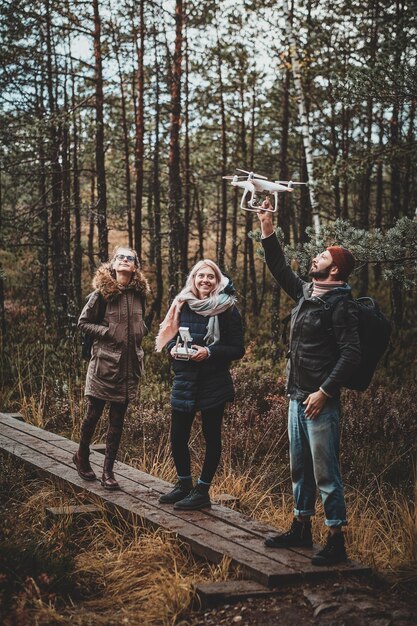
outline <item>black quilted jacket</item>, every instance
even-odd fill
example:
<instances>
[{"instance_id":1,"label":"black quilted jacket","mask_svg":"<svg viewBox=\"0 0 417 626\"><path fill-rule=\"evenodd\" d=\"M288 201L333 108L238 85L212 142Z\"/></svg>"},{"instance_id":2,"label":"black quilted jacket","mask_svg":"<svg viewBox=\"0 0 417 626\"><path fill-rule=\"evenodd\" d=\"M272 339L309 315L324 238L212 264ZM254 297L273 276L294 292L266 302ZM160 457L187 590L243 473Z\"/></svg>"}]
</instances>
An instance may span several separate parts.
<instances>
[{"instance_id":1,"label":"black quilted jacket","mask_svg":"<svg viewBox=\"0 0 417 626\"><path fill-rule=\"evenodd\" d=\"M234 400L234 391L232 379L229 370L231 361L241 359L245 353L242 322L239 310L235 306L219 315L220 341L216 344L210 347L211 357L200 362L172 360L174 378L171 396L171 404L174 409L185 412L210 408ZM193 344L205 346L204 337L207 331L208 318L192 311L186 303L181 309L180 326L188 327L193 340ZM176 342L176 337L166 345L168 352Z\"/></svg>"}]
</instances>

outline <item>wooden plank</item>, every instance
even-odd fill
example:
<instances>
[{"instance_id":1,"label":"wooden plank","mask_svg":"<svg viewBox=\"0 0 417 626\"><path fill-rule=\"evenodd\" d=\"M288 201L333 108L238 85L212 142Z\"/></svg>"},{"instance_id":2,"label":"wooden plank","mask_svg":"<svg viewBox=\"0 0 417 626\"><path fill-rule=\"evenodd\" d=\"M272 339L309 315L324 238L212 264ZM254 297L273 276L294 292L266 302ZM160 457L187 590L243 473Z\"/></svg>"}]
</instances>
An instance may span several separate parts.
<instances>
[{"instance_id":1,"label":"wooden plank","mask_svg":"<svg viewBox=\"0 0 417 626\"><path fill-rule=\"evenodd\" d=\"M280 532L278 530L238 512L226 507L217 505L206 511L207 514L216 518L220 518L227 522L263 538L268 534ZM145 486L149 489L155 490L159 495L167 491L172 488L172 484L159 478L150 475L130 466L117 462L115 467L118 474L125 477L129 477L133 480ZM46 440L50 440L46 431L37 428L30 424L25 423L22 425L13 424L13 420L8 419L8 415L0 412L0 423L9 424L23 432L29 432L39 439ZM57 446L61 441L63 449L74 451L73 442L63 437L56 435L55 441ZM98 458L93 455L90 460L94 468Z\"/></svg>"},{"instance_id":2,"label":"wooden plank","mask_svg":"<svg viewBox=\"0 0 417 626\"><path fill-rule=\"evenodd\" d=\"M221 604L231 604L252 597L265 597L273 595L277 595L282 592L271 589L254 581L248 580L229 580L210 583L203 583L195 585L194 589L196 595L195 608L204 609L217 606Z\"/></svg>"},{"instance_id":3,"label":"wooden plank","mask_svg":"<svg viewBox=\"0 0 417 626\"><path fill-rule=\"evenodd\" d=\"M278 530L226 507L217 505L210 510L205 511L207 514L216 518L220 518L227 522L263 538L268 534L280 532ZM172 484L159 478L150 475L130 466L117 462L115 467L118 474L125 477L129 477L136 482L142 484L148 488L156 491L159 495L167 491L172 488ZM19 425L14 424L13 421L8 419L8 414L0 414L0 422L9 424L23 432L29 432L39 439L45 440L49 440L47 432L26 423ZM63 449L74 451L73 442L56 434L56 445L61 441ZM97 459L93 454L90 460L94 468L97 460Z\"/></svg>"},{"instance_id":4,"label":"wooden plank","mask_svg":"<svg viewBox=\"0 0 417 626\"><path fill-rule=\"evenodd\" d=\"M58 521L64 518L69 517L79 521L87 521L97 517L101 517L103 513L103 509L93 504L86 504L84 505L70 505L54 507L45 507L45 513L46 519L49 523Z\"/></svg>"},{"instance_id":5,"label":"wooden plank","mask_svg":"<svg viewBox=\"0 0 417 626\"><path fill-rule=\"evenodd\" d=\"M229 556L233 564L243 566L245 570L263 584L271 585L301 577L299 573L279 563L272 562L267 558L255 554L249 549L244 546L238 545L218 535L208 533L202 528L169 512L164 512L149 504L138 500L129 494L121 492L107 492L97 483L88 483L88 490L97 496L106 500L128 515L133 515L149 522L156 527L163 527L176 533L181 540L190 544L193 551L215 562L220 562L224 555ZM15 442L5 441L5 437L1 435L0 446L36 466L64 479L78 488L86 490L85 482L80 479L75 469L62 463L53 462L36 449L29 450L25 445ZM29 437L21 432L20 436ZM43 441L44 446L50 445Z\"/></svg>"},{"instance_id":6,"label":"wooden plank","mask_svg":"<svg viewBox=\"0 0 417 626\"><path fill-rule=\"evenodd\" d=\"M368 572L369 568L351 563L341 565L336 568L318 568L311 565L312 550L276 550L265 548L263 544L263 540L266 534L277 532L276 530L228 508L216 506L203 512L174 512L170 506L168 518L164 517L165 521L173 516L189 522L212 534L252 550L257 559L261 557L273 562L281 567L285 565L293 576L295 572L302 576L311 573L322 576L340 569L355 573ZM157 502L159 495L172 485L166 482L118 462L115 469L118 476L123 476L127 481L125 487L129 493L140 500L142 509L146 505L152 504L160 512L167 508ZM30 432L30 444L39 449L41 442L47 438L42 430L27 424L18 424L4 414L0 414L0 422L10 424L9 435L17 437L13 430L19 431L23 438ZM63 463L68 463L68 452L73 452L78 445L60 436L53 444L56 448L55 455L60 450L59 457L64 452ZM93 456L91 460L94 467L94 456ZM194 546L197 552L200 546ZM46 454L51 454L49 447ZM209 558L215 558L212 553Z\"/></svg>"},{"instance_id":7,"label":"wooden plank","mask_svg":"<svg viewBox=\"0 0 417 626\"><path fill-rule=\"evenodd\" d=\"M24 421L24 417L19 414L20 418L15 418L12 416L16 414L0 413L0 424L8 425L19 431L24 432L31 432L33 435L48 441L61 441L67 439L60 435L35 426Z\"/></svg>"}]
</instances>

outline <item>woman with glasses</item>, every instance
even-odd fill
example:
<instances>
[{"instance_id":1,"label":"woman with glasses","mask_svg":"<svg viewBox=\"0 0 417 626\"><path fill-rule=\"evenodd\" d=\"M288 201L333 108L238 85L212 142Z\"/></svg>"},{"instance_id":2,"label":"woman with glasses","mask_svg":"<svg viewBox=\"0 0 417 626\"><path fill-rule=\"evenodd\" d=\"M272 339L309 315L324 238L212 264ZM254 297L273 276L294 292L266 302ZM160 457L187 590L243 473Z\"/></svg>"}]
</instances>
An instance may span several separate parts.
<instances>
[{"instance_id":1,"label":"woman with glasses","mask_svg":"<svg viewBox=\"0 0 417 626\"><path fill-rule=\"evenodd\" d=\"M210 507L209 488L218 466L221 453L221 426L226 403L234 400L234 390L230 370L231 361L241 359L245 353L241 315L235 305L236 300L232 283L213 261L207 259L198 262L192 269L182 290L174 300L161 326L156 341L156 348L159 352L165 346L172 358L174 381L171 396L172 413L171 430L171 449L178 477L178 481L172 491L160 497L159 502L163 504L174 504L174 509L195 510ZM197 484L193 487L188 443L194 419L197 411L201 412L202 430L206 445L205 456ZM192 354L188 361L179 359L177 343L181 326L187 328L192 338Z\"/></svg>"},{"instance_id":2,"label":"woman with glasses","mask_svg":"<svg viewBox=\"0 0 417 626\"><path fill-rule=\"evenodd\" d=\"M112 490L120 488L114 476L113 468L121 437L124 420L128 402L135 398L143 366L142 340L146 329L143 318L146 294L149 290L148 283L140 269L138 258L135 251L124 247L117 247L110 262L102 264L97 270L93 280L94 291L90 294L78 321L78 328L93 339L85 386L86 406L85 416L81 426L79 448L73 457L79 476L85 480L93 481L97 478L89 463L90 445L97 424L102 414L105 404L109 402L109 425L106 438L106 448L101 483L104 488Z\"/></svg>"}]
</instances>

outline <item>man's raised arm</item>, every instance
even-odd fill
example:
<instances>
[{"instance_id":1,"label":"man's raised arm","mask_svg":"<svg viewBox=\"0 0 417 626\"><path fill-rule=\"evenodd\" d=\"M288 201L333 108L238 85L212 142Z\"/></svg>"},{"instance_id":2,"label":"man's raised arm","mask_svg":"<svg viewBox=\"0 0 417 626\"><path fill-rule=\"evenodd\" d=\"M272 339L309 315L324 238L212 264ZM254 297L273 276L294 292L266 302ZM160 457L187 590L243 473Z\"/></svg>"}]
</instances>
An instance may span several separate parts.
<instances>
[{"instance_id":1,"label":"man's raised arm","mask_svg":"<svg viewBox=\"0 0 417 626\"><path fill-rule=\"evenodd\" d=\"M283 251L274 231L271 212L262 210L262 208L270 208L271 206L268 198L262 204L258 213L261 226L262 237L261 241L264 249L266 262L269 269L274 278L278 283L291 298L296 301L302 296L303 292L304 281L294 272L286 261Z\"/></svg>"}]
</instances>

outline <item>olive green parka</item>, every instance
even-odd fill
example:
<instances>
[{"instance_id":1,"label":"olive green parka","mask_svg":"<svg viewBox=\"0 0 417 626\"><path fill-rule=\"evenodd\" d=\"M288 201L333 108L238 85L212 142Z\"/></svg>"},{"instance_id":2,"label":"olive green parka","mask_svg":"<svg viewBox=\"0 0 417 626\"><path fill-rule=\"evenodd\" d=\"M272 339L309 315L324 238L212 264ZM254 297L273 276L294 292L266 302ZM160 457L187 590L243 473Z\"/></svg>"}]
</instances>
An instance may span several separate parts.
<instances>
[{"instance_id":1,"label":"olive green parka","mask_svg":"<svg viewBox=\"0 0 417 626\"><path fill-rule=\"evenodd\" d=\"M78 328L84 333L91 335L94 339L86 377L85 394L108 401L123 403L132 400L136 397L139 381L143 371L143 350L141 346L146 330L143 318L144 301L149 289L148 282L140 270L136 269L128 286L122 287L116 281L114 273L108 262L99 267L94 277L93 284L95 291L90 294L78 321ZM99 324L100 294L106 303L104 318Z\"/></svg>"}]
</instances>

